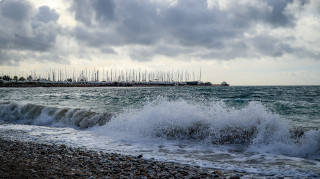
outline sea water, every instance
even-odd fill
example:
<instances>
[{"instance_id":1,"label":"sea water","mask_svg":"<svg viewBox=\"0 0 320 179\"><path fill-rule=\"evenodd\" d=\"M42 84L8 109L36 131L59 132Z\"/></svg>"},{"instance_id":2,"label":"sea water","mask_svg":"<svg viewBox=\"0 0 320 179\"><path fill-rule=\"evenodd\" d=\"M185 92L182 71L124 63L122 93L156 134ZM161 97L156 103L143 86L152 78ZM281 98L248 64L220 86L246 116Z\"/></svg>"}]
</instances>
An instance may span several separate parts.
<instances>
[{"instance_id":1,"label":"sea water","mask_svg":"<svg viewBox=\"0 0 320 179\"><path fill-rule=\"evenodd\" d=\"M158 160L183 163L218 169L232 170L257 174L275 176L302 177L320 177L320 86L285 86L280 87L149 87L140 87L62 88L0 88L0 135L5 138L43 143L64 144L76 147L81 147L94 150L132 155L141 155L148 159L153 158Z\"/></svg>"}]
</instances>

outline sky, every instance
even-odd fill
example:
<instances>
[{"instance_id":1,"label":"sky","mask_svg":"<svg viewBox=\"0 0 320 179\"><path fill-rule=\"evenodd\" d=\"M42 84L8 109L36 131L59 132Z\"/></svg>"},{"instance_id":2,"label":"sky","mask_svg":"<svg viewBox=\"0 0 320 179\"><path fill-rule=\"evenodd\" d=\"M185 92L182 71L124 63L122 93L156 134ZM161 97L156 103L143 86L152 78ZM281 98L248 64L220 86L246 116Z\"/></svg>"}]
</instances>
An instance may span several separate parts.
<instances>
[{"instance_id":1,"label":"sky","mask_svg":"<svg viewBox=\"0 0 320 179\"><path fill-rule=\"evenodd\" d=\"M35 0L0 0L0 74L27 74L33 71L39 72L52 69L130 69L154 71L161 70L185 71L199 73L201 68L202 80L217 83L225 81L232 85L320 85L320 0L163 0Z\"/></svg>"}]
</instances>

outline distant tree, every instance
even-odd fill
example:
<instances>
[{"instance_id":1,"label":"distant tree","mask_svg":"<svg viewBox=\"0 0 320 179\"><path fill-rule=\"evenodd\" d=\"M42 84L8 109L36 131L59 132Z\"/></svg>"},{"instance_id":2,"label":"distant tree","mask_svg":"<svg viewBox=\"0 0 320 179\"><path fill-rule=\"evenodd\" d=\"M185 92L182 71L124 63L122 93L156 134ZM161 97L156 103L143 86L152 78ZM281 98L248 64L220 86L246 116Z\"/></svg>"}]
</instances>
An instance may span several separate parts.
<instances>
[{"instance_id":1,"label":"distant tree","mask_svg":"<svg viewBox=\"0 0 320 179\"><path fill-rule=\"evenodd\" d=\"M21 77L17 80L20 81L24 81L27 80L23 77Z\"/></svg>"},{"instance_id":2,"label":"distant tree","mask_svg":"<svg viewBox=\"0 0 320 179\"><path fill-rule=\"evenodd\" d=\"M70 78L67 79L68 82L72 82L72 79Z\"/></svg>"},{"instance_id":3,"label":"distant tree","mask_svg":"<svg viewBox=\"0 0 320 179\"><path fill-rule=\"evenodd\" d=\"M10 76L6 75L5 74L2 78L4 79L2 80L9 81L11 80Z\"/></svg>"},{"instance_id":4,"label":"distant tree","mask_svg":"<svg viewBox=\"0 0 320 179\"><path fill-rule=\"evenodd\" d=\"M0 79L2 79L2 76L0 76Z\"/></svg>"},{"instance_id":5,"label":"distant tree","mask_svg":"<svg viewBox=\"0 0 320 179\"><path fill-rule=\"evenodd\" d=\"M31 75L30 74L27 78L27 80L31 81L33 79Z\"/></svg>"},{"instance_id":6,"label":"distant tree","mask_svg":"<svg viewBox=\"0 0 320 179\"><path fill-rule=\"evenodd\" d=\"M14 80L17 82L18 81L18 77L16 76L14 76L13 79Z\"/></svg>"}]
</instances>

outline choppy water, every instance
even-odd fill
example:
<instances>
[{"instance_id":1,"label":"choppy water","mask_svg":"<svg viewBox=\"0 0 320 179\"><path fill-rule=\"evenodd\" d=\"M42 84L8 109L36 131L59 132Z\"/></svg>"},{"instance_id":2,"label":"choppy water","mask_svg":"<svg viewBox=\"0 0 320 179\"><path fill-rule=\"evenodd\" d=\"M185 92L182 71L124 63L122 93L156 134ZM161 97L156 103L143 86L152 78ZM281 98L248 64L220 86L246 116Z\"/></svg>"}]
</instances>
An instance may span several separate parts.
<instances>
[{"instance_id":1,"label":"choppy water","mask_svg":"<svg viewBox=\"0 0 320 179\"><path fill-rule=\"evenodd\" d=\"M249 172L277 176L320 177L320 86L291 86L287 87L176 87L142 88L0 88L0 134L5 137L39 142L60 143L94 149L133 155L143 154L145 158L155 158L160 160L186 163L208 167Z\"/></svg>"}]
</instances>

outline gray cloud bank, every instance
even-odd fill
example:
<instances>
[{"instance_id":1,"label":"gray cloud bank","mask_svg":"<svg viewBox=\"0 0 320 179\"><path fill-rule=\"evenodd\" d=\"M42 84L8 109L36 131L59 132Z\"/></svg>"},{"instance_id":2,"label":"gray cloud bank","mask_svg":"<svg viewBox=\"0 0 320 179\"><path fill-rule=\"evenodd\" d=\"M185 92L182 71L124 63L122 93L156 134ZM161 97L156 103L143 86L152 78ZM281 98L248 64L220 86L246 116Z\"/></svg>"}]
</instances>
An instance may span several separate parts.
<instances>
[{"instance_id":1,"label":"gray cloud bank","mask_svg":"<svg viewBox=\"0 0 320 179\"><path fill-rule=\"evenodd\" d=\"M223 8L218 5L213 5L218 1L210 1L214 4L210 7L209 1L205 0L156 1L140 0L133 1L119 0L73 0L70 10L74 12L77 21L80 22L74 30L75 37L82 43L92 47L117 46L135 45L135 47L131 48L130 55L134 60L150 60L156 55L161 55L172 57L185 54L206 59L227 60L234 59L238 57L247 58L258 58L263 56L276 57L280 57L286 54L303 54L318 58L318 55L303 48L292 47L295 37L284 38L270 35L268 31L263 34L257 33L257 25L261 25L267 29L290 29L295 28L297 20L296 11L291 12L289 8L296 7L296 10L302 11L306 5L311 3L307 0L252 0L245 3L236 0L228 1L227 7Z\"/></svg>"},{"instance_id":2,"label":"gray cloud bank","mask_svg":"<svg viewBox=\"0 0 320 179\"><path fill-rule=\"evenodd\" d=\"M59 17L59 15L52 9L46 6L43 6L36 10L31 4L26 1L16 0L6 0L0 2L0 20L1 24L0 29L0 64L13 64L25 58L22 51L37 52L43 52L47 51L55 45L55 40L60 31L60 26L56 23Z\"/></svg>"},{"instance_id":3,"label":"gray cloud bank","mask_svg":"<svg viewBox=\"0 0 320 179\"><path fill-rule=\"evenodd\" d=\"M77 43L83 47L102 49L100 53L115 53L111 48L116 47L128 47L129 56L134 60L145 61L150 60L159 55L170 57L177 57L181 55L195 57L210 60L228 60L240 58L281 57L286 54L319 59L319 51L310 50L306 47L301 47L294 45L296 41L295 35L280 36L270 32L281 29L285 31L296 28L300 12L306 11L306 7L311 6L310 1L306 0L255 0L247 1L229 0L226 5L220 4L215 0L174 0L170 1L146 0L70 0L71 4L69 11L74 13L77 26L68 30L68 34L62 33L63 29L57 22L59 15L55 10L45 6L34 8L28 1L18 0L5 0L0 2L0 19L1 23L0 30L0 64L8 64L18 62L21 58L20 51L39 52L48 52L57 45L56 36L61 35L76 39ZM320 2L311 1L316 5L320 8ZM319 13L314 16L319 19Z\"/></svg>"}]
</instances>

